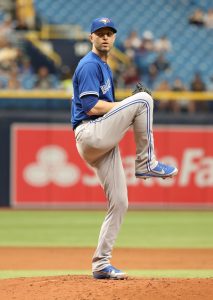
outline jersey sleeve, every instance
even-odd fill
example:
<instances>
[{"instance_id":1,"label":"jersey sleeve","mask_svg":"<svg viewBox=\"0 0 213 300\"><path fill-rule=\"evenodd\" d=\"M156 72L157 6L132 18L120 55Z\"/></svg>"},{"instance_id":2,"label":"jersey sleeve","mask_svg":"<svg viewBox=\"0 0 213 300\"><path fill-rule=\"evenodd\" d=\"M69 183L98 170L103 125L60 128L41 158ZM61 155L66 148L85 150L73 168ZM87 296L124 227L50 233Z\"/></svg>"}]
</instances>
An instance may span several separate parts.
<instances>
[{"instance_id":1,"label":"jersey sleeve","mask_svg":"<svg viewBox=\"0 0 213 300\"><path fill-rule=\"evenodd\" d=\"M79 92L80 98L81 98L88 95L94 95L98 97L99 97L100 81L100 71L98 65L95 63L86 63L81 69L79 73L78 79L79 87Z\"/></svg>"}]
</instances>

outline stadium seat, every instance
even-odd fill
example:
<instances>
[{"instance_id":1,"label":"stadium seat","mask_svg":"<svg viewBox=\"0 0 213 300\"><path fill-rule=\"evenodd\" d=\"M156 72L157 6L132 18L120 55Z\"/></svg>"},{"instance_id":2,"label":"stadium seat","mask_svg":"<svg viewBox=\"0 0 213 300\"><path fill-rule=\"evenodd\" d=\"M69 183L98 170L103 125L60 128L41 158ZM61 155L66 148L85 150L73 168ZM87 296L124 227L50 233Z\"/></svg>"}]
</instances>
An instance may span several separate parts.
<instances>
[{"instance_id":1,"label":"stadium seat","mask_svg":"<svg viewBox=\"0 0 213 300\"><path fill-rule=\"evenodd\" d=\"M153 32L155 38L159 38L166 33L172 44L172 53L167 56L172 66L171 77L178 76L184 79L185 84L189 84L193 73L196 71L201 71L203 76L207 77L211 77L211 71L208 67L210 61L213 61L213 34L212 30L201 28L188 24L188 17L194 11L197 6L196 0L192 1L167 1L165 0L155 1L150 5L150 0L145 0L127 1L117 0L107 6L104 0L100 0L95 3L91 0L87 0L80 2L77 0L68 1L64 0L55 1L47 0L35 0L35 5L37 12L44 21L50 24L77 24L81 26L84 31L89 31L89 25L92 19L101 16L109 16L117 23L118 29L118 39L121 44L130 31L134 28L142 37L144 30L149 30ZM199 7L205 10L212 6L212 0L203 0ZM152 58L148 57L148 61L143 62L145 65L152 62Z\"/></svg>"}]
</instances>

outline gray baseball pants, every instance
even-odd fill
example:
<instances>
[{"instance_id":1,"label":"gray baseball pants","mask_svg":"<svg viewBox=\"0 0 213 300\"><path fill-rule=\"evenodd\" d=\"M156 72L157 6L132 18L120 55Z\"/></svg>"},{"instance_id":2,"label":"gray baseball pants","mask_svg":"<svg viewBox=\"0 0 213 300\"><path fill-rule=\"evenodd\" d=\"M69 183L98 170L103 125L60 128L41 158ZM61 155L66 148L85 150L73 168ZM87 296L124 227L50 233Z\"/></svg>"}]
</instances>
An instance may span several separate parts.
<instances>
[{"instance_id":1,"label":"gray baseball pants","mask_svg":"<svg viewBox=\"0 0 213 300\"><path fill-rule=\"evenodd\" d=\"M126 180L118 145L121 140L129 128L133 126L136 148L135 170L140 173L149 171L157 165L154 154L154 149L152 129L153 117L153 100L151 96L145 92L141 92L129 97L118 103L119 104L103 116L93 121L86 121L77 127L75 131L76 143L79 154L96 173L103 188L108 201L108 211L101 228L97 248L93 256L92 265L93 272L98 271L109 265L113 247L124 217L128 207L128 200Z\"/></svg>"}]
</instances>

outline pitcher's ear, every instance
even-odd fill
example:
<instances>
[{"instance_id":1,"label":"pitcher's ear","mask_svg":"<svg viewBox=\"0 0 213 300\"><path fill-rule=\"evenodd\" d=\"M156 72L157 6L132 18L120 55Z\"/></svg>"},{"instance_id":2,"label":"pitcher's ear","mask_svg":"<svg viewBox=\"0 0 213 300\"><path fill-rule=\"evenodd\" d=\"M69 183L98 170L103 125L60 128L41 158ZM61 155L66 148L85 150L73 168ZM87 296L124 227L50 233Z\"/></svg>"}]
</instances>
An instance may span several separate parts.
<instances>
[{"instance_id":1,"label":"pitcher's ear","mask_svg":"<svg viewBox=\"0 0 213 300\"><path fill-rule=\"evenodd\" d=\"M91 42L93 41L93 37L91 33L89 36L90 43Z\"/></svg>"}]
</instances>

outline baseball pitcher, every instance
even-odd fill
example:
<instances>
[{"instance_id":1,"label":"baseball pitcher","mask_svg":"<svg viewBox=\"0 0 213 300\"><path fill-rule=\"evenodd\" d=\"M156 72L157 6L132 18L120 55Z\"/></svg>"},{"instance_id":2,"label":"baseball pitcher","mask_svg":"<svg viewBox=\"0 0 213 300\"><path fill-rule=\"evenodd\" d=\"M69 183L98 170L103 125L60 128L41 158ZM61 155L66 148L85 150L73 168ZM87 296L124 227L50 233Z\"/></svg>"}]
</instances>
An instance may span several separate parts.
<instances>
[{"instance_id":1,"label":"baseball pitcher","mask_svg":"<svg viewBox=\"0 0 213 300\"><path fill-rule=\"evenodd\" d=\"M170 166L157 161L154 152L154 145L152 129L153 119L153 100L150 92L140 84L137 87L132 96L129 97L120 102L115 102L114 90L112 73L107 63L108 54L113 46L116 36L117 30L112 20L108 18L103 17L94 20L91 25L91 29L90 40L92 44L92 51L82 58L77 67L73 79L73 88L74 92L72 103L71 119L73 128L75 132L76 144L79 153L86 163L93 168L99 179L108 200L108 211L100 231L98 245L93 257L92 264L93 277L97 279L122 279L127 278L127 274L111 265L110 262L112 250L128 206L127 186L118 145L121 140L129 128L133 127L136 145L135 176L142 179L153 177L167 178L175 176L178 171L176 167Z\"/></svg>"}]
</instances>

